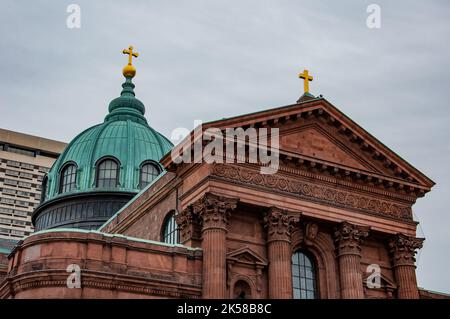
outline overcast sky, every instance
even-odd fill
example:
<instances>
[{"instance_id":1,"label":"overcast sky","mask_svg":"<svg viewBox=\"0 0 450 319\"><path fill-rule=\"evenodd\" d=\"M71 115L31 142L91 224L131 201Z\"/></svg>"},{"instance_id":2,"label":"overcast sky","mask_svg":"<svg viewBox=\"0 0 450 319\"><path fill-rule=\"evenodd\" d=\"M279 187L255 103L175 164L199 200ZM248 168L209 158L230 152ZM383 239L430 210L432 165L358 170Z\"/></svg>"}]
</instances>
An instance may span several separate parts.
<instances>
[{"instance_id":1,"label":"overcast sky","mask_svg":"<svg viewBox=\"0 0 450 319\"><path fill-rule=\"evenodd\" d=\"M315 78L310 88L313 94L321 94L355 121L437 183L433 190L414 206L415 219L420 222L417 235L426 237L425 245L418 255L418 284L425 288L450 293L450 211L450 127L450 78L449 67L450 47L450 1L299 1L197 1L3 1L1 5L0 32L0 127L68 142L78 133L88 127L103 121L109 101L119 95L123 78L120 71L127 61L120 51L131 43L140 54L137 60L136 94L145 104L150 125L169 137L175 127L191 128L195 119L206 121L289 104L296 101L302 92L302 83L296 76L306 66ZM381 6L381 29L369 29L366 24L367 6L375 2ZM81 29L68 29L66 8L71 2L81 6Z\"/></svg>"}]
</instances>

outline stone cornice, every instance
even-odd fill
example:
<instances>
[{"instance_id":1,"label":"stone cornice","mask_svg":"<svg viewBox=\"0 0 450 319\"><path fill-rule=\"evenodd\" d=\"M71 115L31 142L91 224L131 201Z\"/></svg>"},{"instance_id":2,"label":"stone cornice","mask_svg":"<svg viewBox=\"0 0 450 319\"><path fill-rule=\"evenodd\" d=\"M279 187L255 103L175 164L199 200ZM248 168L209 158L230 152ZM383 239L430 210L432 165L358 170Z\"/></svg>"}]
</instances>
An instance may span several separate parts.
<instances>
[{"instance_id":1,"label":"stone cornice","mask_svg":"<svg viewBox=\"0 0 450 319\"><path fill-rule=\"evenodd\" d=\"M189 257L190 258L202 259L202 250L199 248L194 248L180 245L172 246L159 242L146 241L138 238L134 240L130 237L126 237L119 235L112 235L95 232L72 232L55 230L50 233L40 233L33 234L24 240L18 242L18 243L10 254L10 257L19 252L36 245L47 243L62 242L81 243L85 244L92 243L103 245L109 245L135 251L140 251L148 253L157 253L163 255L171 255L176 254Z\"/></svg>"},{"instance_id":2,"label":"stone cornice","mask_svg":"<svg viewBox=\"0 0 450 319\"><path fill-rule=\"evenodd\" d=\"M199 279L196 284L189 284L181 283L176 280L170 281L157 278L143 277L114 273L85 270L82 269L81 278L81 289L87 288L114 291L119 291L151 296L156 296L176 298L201 298L201 285ZM25 290L31 290L46 287L67 287L67 278L68 274L65 270L53 269L49 269L41 271L35 271L17 274L7 277L0 289L0 297L5 298Z\"/></svg>"}]
</instances>

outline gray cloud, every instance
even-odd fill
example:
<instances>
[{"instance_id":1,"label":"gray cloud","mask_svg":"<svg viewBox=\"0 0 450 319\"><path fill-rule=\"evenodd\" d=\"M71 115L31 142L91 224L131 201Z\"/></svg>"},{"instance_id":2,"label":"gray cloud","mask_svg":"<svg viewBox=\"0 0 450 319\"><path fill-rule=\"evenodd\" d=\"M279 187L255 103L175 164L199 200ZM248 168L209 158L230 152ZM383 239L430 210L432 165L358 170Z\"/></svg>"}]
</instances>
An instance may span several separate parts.
<instances>
[{"instance_id":1,"label":"gray cloud","mask_svg":"<svg viewBox=\"0 0 450 319\"><path fill-rule=\"evenodd\" d=\"M290 104L301 94L301 83L295 76L306 65L315 77L311 87L314 94L322 94L354 120L438 183L434 190L416 204L414 212L427 241L418 259L418 277L420 286L450 293L450 277L447 273L450 217L449 212L450 175L447 165L450 161L449 122L450 79L448 58L450 54L449 31L450 4L446 1L374 1L382 7L382 28L374 31L366 27L366 8L372 1L244 1L231 5L229 1L136 1L132 3L120 1L3 1L0 24L0 64L3 75L0 80L0 127L67 141L85 128L103 120L109 101L119 94L122 81L121 70L126 61L120 50L132 43L141 55L137 61L136 94L146 105L149 123L168 137L174 127L192 127L193 119L210 120ZM82 8L82 27L78 30L66 29L66 5L77 2Z\"/></svg>"}]
</instances>

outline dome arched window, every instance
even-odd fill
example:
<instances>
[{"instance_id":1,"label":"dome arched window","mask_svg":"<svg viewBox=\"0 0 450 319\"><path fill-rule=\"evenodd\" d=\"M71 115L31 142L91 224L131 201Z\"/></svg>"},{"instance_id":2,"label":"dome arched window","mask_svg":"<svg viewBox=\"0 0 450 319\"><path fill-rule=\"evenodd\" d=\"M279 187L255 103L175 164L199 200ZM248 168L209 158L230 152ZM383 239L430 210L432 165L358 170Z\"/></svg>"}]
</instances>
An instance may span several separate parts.
<instances>
[{"instance_id":1,"label":"dome arched window","mask_svg":"<svg viewBox=\"0 0 450 319\"><path fill-rule=\"evenodd\" d=\"M97 165L96 186L100 188L116 188L119 184L119 164L117 160L111 158L101 159Z\"/></svg>"},{"instance_id":2,"label":"dome arched window","mask_svg":"<svg viewBox=\"0 0 450 319\"><path fill-rule=\"evenodd\" d=\"M70 192L76 188L77 167L74 163L70 163L63 166L60 176L60 181L59 192L62 193ZM43 188L42 192L46 191ZM46 189L46 185L44 185L45 187Z\"/></svg>"},{"instance_id":3,"label":"dome arched window","mask_svg":"<svg viewBox=\"0 0 450 319\"><path fill-rule=\"evenodd\" d=\"M47 189L48 179L48 175L46 174L43 178L42 182L41 195L40 201L41 203L45 201Z\"/></svg>"},{"instance_id":4,"label":"dome arched window","mask_svg":"<svg viewBox=\"0 0 450 319\"><path fill-rule=\"evenodd\" d=\"M179 242L179 232L178 227L176 223L175 216L175 211L171 211L167 216L164 223L163 222L162 233L162 242L170 244L178 244Z\"/></svg>"},{"instance_id":5,"label":"dome arched window","mask_svg":"<svg viewBox=\"0 0 450 319\"><path fill-rule=\"evenodd\" d=\"M154 180L160 173L161 172L159 168L155 163L149 162L145 162L141 165L140 170L140 181L139 186L142 190L144 188Z\"/></svg>"},{"instance_id":6,"label":"dome arched window","mask_svg":"<svg viewBox=\"0 0 450 319\"><path fill-rule=\"evenodd\" d=\"M296 251L292 256L292 271L293 293L293 299L313 299L317 298L316 268L314 260L307 254L301 251Z\"/></svg>"}]
</instances>

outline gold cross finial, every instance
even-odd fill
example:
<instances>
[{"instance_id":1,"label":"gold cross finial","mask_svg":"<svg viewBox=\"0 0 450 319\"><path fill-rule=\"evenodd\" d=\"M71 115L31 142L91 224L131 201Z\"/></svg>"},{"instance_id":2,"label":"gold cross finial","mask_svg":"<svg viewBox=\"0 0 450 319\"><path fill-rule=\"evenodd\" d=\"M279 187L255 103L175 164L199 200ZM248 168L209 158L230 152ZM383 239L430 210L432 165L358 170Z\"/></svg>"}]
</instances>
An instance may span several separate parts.
<instances>
[{"instance_id":1,"label":"gold cross finial","mask_svg":"<svg viewBox=\"0 0 450 319\"><path fill-rule=\"evenodd\" d=\"M309 81L313 81L313 77L309 75L307 68L306 70L305 68L303 72L299 74L299 78L303 79L304 81L304 93L309 93Z\"/></svg>"},{"instance_id":2,"label":"gold cross finial","mask_svg":"<svg viewBox=\"0 0 450 319\"><path fill-rule=\"evenodd\" d=\"M125 49L121 52L124 54L128 54L128 62L127 66L124 67L123 71L123 75L128 78L132 78L135 76L136 70L134 66L132 64L132 58L133 56L137 58L140 55L136 52L133 52L133 46L130 45L128 49L129 50Z\"/></svg>"},{"instance_id":3,"label":"gold cross finial","mask_svg":"<svg viewBox=\"0 0 450 319\"><path fill-rule=\"evenodd\" d=\"M133 52L133 46L130 45L128 49L129 50L125 49L124 49L122 53L124 54L128 54L129 55L128 60L128 64L131 65L132 65L132 58L133 56L137 58L140 55L136 52Z\"/></svg>"}]
</instances>

